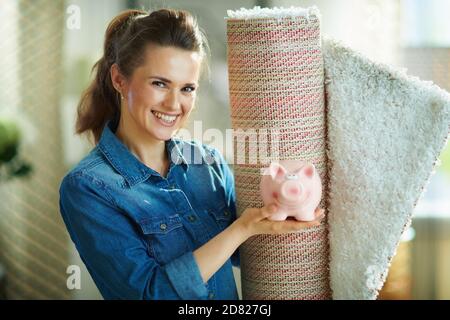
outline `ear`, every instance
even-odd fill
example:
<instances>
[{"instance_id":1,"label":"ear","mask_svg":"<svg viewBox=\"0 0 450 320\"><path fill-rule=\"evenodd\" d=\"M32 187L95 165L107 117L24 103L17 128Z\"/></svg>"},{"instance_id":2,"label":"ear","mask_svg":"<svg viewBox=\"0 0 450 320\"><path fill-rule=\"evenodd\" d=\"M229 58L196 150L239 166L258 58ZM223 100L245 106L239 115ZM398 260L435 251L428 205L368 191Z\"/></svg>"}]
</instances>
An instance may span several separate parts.
<instances>
[{"instance_id":1,"label":"ear","mask_svg":"<svg viewBox=\"0 0 450 320\"><path fill-rule=\"evenodd\" d=\"M120 95L121 94L124 98L126 94L125 91L126 83L126 79L122 74L117 64L115 63L111 65L110 71L110 75L113 86L117 91Z\"/></svg>"},{"instance_id":2,"label":"ear","mask_svg":"<svg viewBox=\"0 0 450 320\"><path fill-rule=\"evenodd\" d=\"M316 170L314 165L312 164L307 164L297 171L297 173L302 175L310 179L314 177Z\"/></svg>"},{"instance_id":3,"label":"ear","mask_svg":"<svg viewBox=\"0 0 450 320\"><path fill-rule=\"evenodd\" d=\"M285 176L287 172L285 168L280 164L276 162L272 162L270 165L269 169L269 173L271 176L273 180L280 178Z\"/></svg>"}]
</instances>

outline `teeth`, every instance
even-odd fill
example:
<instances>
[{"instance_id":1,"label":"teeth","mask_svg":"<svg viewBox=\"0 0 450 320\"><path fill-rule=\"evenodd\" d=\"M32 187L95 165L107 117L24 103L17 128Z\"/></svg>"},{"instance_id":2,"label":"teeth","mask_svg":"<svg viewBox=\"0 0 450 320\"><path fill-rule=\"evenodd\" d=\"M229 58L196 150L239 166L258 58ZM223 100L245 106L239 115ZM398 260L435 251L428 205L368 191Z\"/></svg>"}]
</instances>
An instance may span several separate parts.
<instances>
[{"instance_id":1,"label":"teeth","mask_svg":"<svg viewBox=\"0 0 450 320\"><path fill-rule=\"evenodd\" d=\"M153 114L160 119L164 120L165 122L169 122L169 123L174 121L175 120L177 116L171 116L165 115L156 111L152 111Z\"/></svg>"}]
</instances>

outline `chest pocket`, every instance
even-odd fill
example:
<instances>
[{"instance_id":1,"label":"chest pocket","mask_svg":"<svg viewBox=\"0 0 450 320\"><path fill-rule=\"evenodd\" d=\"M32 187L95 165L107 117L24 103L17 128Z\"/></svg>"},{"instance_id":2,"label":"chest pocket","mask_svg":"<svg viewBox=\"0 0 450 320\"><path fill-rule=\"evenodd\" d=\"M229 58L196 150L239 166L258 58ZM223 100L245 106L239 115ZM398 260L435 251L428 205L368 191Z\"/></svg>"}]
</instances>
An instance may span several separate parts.
<instances>
[{"instance_id":1,"label":"chest pocket","mask_svg":"<svg viewBox=\"0 0 450 320\"><path fill-rule=\"evenodd\" d=\"M149 219L140 221L140 226L149 246L150 254L155 257L159 263L164 264L169 262L174 259L191 250L181 219L178 214L168 217Z\"/></svg>"},{"instance_id":2,"label":"chest pocket","mask_svg":"<svg viewBox=\"0 0 450 320\"><path fill-rule=\"evenodd\" d=\"M230 210L223 204L220 205L211 207L207 209L208 214L213 217L216 223L220 230L221 231L228 227L232 222L232 214Z\"/></svg>"}]
</instances>

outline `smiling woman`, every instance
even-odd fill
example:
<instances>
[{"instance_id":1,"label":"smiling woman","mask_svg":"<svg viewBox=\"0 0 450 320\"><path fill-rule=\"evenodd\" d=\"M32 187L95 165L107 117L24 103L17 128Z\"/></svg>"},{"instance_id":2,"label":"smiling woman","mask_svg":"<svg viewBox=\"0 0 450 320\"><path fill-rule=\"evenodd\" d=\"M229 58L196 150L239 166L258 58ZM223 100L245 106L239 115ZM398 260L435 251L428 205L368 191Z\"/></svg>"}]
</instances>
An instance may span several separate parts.
<instances>
[{"instance_id":1,"label":"smiling woman","mask_svg":"<svg viewBox=\"0 0 450 320\"><path fill-rule=\"evenodd\" d=\"M104 298L109 299L237 299L238 295L231 265L239 265L238 246L254 234L292 232L308 226L317 225L318 221L308 222L273 222L266 219L275 208L248 208L236 219L234 176L218 150L195 141L185 141L173 138L176 131L184 125L194 107L198 82L205 56L206 42L193 17L185 11L164 9L149 13L133 10L123 12L110 23L106 32L103 57L94 65L95 79L82 97L78 109L77 132L93 134L96 146L63 180L60 189L60 211L71 237L82 259ZM192 163L184 158L186 154L201 155Z\"/></svg>"},{"instance_id":2,"label":"smiling woman","mask_svg":"<svg viewBox=\"0 0 450 320\"><path fill-rule=\"evenodd\" d=\"M112 77L114 85L126 98L125 103L127 112L137 120L139 119L139 112L145 113L141 119L155 120L155 118L161 119L164 126L173 127L176 120L182 123L188 118L196 98L195 91L197 86L202 56L198 53L172 47L162 47L151 45L147 49L145 58L146 64L136 69L131 80L127 81L120 73L116 63L112 68ZM158 136L159 132L152 132L161 140L168 140L170 132L163 132ZM157 123L147 123L146 127L151 130Z\"/></svg>"},{"instance_id":3,"label":"smiling woman","mask_svg":"<svg viewBox=\"0 0 450 320\"><path fill-rule=\"evenodd\" d=\"M168 167L161 167L166 159L158 159L153 156L164 152L156 152L155 147L164 148L163 141L170 139L176 130L184 125L194 106L196 95L195 89L199 78L202 60L202 53L169 46L165 47L158 45L148 45L144 53L144 63L134 70L132 77L127 78L121 72L117 63L113 64L111 68L111 77L114 88L120 93L122 102L120 119L116 134L129 148L136 155L146 164L151 167L161 168L159 171L163 176Z\"/></svg>"},{"instance_id":4,"label":"smiling woman","mask_svg":"<svg viewBox=\"0 0 450 320\"><path fill-rule=\"evenodd\" d=\"M104 56L93 66L97 76L83 95L78 108L77 133L91 132L97 143L103 128L108 120L120 121L119 132L123 132L124 126L131 125L130 120L136 121L141 127L134 130L149 129L150 122L166 124L173 121L173 114L177 117L170 127L183 126L195 102L195 91L200 74L201 65L205 58L208 47L206 38L198 27L195 19L186 11L161 10L150 13L138 10L127 10L112 20L105 33ZM158 133L156 129L153 133L167 136L169 131ZM159 112L159 116L153 117L151 112ZM166 121L154 121L160 119L167 115Z\"/></svg>"}]
</instances>

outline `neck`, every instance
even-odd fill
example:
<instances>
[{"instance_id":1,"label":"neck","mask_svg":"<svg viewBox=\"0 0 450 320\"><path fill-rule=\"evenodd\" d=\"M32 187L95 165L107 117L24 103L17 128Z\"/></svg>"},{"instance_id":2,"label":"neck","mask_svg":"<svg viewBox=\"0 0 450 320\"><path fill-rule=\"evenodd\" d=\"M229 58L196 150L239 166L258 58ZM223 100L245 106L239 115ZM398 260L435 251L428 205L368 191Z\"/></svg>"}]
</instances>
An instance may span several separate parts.
<instances>
[{"instance_id":1,"label":"neck","mask_svg":"<svg viewBox=\"0 0 450 320\"><path fill-rule=\"evenodd\" d=\"M150 136L135 126L126 124L122 117L121 118L115 134L129 150L133 154L144 164L149 167L158 172L164 177L167 169L168 159L165 148L165 141L156 139Z\"/></svg>"}]
</instances>

